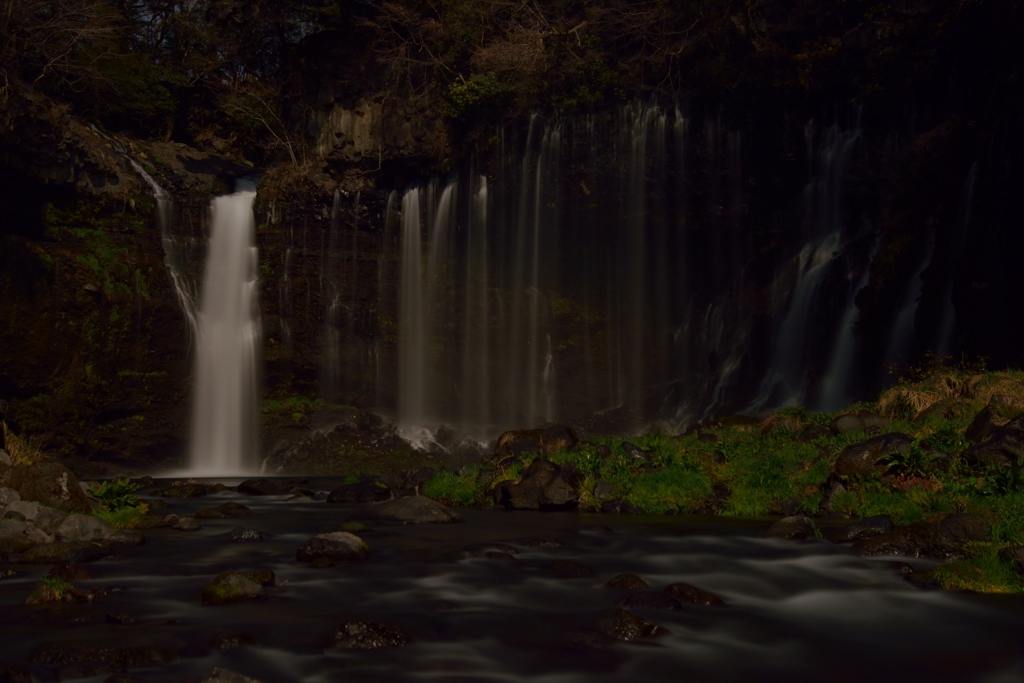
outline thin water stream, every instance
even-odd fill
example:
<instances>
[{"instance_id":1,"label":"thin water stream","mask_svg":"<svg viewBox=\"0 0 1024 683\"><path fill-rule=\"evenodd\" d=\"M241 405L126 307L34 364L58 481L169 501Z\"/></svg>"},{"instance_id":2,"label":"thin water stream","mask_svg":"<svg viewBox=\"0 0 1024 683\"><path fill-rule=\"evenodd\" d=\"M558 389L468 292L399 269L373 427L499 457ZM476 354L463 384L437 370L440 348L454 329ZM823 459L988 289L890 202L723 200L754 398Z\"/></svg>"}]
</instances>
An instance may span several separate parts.
<instances>
[{"instance_id":1,"label":"thin water stream","mask_svg":"<svg viewBox=\"0 0 1024 683\"><path fill-rule=\"evenodd\" d=\"M131 669L135 681L198 681L216 667L226 667L270 683L337 681L880 681L1020 681L1024 675L1024 600L919 590L899 577L891 559L864 560L843 547L819 540L792 542L758 537L764 520L461 510L463 524L381 527L362 535L374 553L366 562L317 569L295 562L295 550L314 533L346 520L354 508L286 496L250 497L227 491L196 499L172 500L169 512L184 515L234 499L258 513L250 519L204 520L201 531L150 530L145 545L123 548L118 555L86 566L91 576L77 584L100 589L95 604L24 606L27 593L48 567L13 565L19 575L0 581L0 637L5 661L24 664L47 644L135 645L159 649L167 661ZM637 643L611 643L597 648L574 645L572 636L611 614L625 594L603 586L612 576L627 571L638 573L656 590L675 582L686 582L722 597L726 607L633 612L668 627L670 634ZM200 591L221 570L272 569L279 585L266 601L215 607L200 604ZM414 639L407 647L372 651L332 650L331 637L339 622L356 619L385 621L405 629ZM543 570L553 560L570 560L594 569L593 577L562 579ZM251 543L229 543L229 530L238 525L259 529L268 537ZM57 667L33 666L39 680L55 680ZM557 539L566 547L534 547L529 541L542 537ZM130 626L108 622L107 613L134 616ZM306 485L324 492L339 482L315 479ZM103 681L105 676L60 680ZM242 643L222 650L224 642Z\"/></svg>"}]
</instances>

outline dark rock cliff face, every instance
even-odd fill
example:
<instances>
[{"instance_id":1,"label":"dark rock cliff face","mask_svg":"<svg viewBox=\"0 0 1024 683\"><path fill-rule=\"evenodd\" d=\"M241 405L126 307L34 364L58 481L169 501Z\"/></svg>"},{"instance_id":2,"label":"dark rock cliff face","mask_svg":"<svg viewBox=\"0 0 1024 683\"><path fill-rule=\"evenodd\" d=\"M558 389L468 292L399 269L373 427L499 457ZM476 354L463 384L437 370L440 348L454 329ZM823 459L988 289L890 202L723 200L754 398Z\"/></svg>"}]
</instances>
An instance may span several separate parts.
<instances>
[{"instance_id":1,"label":"dark rock cliff face","mask_svg":"<svg viewBox=\"0 0 1024 683\"><path fill-rule=\"evenodd\" d=\"M167 257L152 191L125 157L133 157L174 199L167 231L183 281L194 297L201 276L209 197L230 191L235 177L262 172L255 208L260 264L267 449L311 426L311 412L292 398L393 409L397 392L398 192L434 179L484 174L497 186L506 168L536 166L537 159L522 154L528 115L504 118L482 105L451 113L451 86L441 75L398 87L372 58L366 43L307 45L289 74L288 127L297 154L294 164L278 147L261 151L261 169L245 161L241 143L206 132L181 141L142 141L98 131L43 94L19 86L5 90L0 127L0 396L12 399L8 422L15 430L45 438L45 447L65 456L130 465L179 458L186 443L193 339L165 264ZM770 16L765 24L730 18L744 37L757 33L761 53L727 57L733 68L694 70L692 89L677 98L654 92L664 110L685 109L691 128L684 172L664 195L686 197L673 225L688 250L686 298L710 330L717 305L741 290L747 334L713 349L690 350L689 364L704 373L702 383L681 380L683 369L645 377L630 407L595 418L593 427L625 430L699 394L718 393L722 415L748 406L773 358L770 344L795 287L799 251L809 238L800 203L814 171L807 138L831 126L860 135L843 183L843 241L811 310L816 322L806 334L809 401L818 400L815 385L829 371L829 350L857 282L856 352L851 355L852 394L865 397L891 379L884 371L894 347L899 364L917 362L928 352L987 356L994 367L1024 362L1019 343L1024 278L1014 259L1024 249L1017 193L1024 179L1019 50L996 49L988 67L984 32L1006 33L981 21L947 45L925 45L930 62L901 86L879 76L876 58L888 33L820 27L799 11L796 17ZM537 120L561 123L576 146L561 181L569 210L581 217L559 252L568 260L614 227L590 194L615 195L614 182L591 188L582 169L588 162L614 180L623 142L610 134L592 160L581 160L586 131L621 120L626 97L616 96L575 117L540 113ZM606 320L581 314L585 278L594 263L560 273L561 308L553 316L554 355L578 418L616 402L587 384L582 337L610 335ZM915 301L907 343L893 344L893 329L905 302ZM798 36L835 30L842 38L817 40L822 54L798 50ZM655 332L664 340L674 328L695 333L676 311ZM786 76L784 56L806 66L802 86ZM680 286L681 277L653 272L639 275L655 285ZM669 356L668 344L652 342L643 355L658 359ZM716 386L727 366L734 375L727 387ZM592 363L598 374L613 374L600 358Z\"/></svg>"}]
</instances>

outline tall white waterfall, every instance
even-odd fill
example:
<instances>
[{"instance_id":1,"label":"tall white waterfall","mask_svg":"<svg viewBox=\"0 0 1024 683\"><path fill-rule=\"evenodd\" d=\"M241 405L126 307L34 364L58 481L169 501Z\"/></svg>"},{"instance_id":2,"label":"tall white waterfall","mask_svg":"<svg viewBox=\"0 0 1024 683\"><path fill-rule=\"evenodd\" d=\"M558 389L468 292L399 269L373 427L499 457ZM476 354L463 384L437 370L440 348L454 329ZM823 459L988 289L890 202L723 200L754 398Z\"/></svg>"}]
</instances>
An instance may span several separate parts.
<instances>
[{"instance_id":1,"label":"tall white waterfall","mask_svg":"<svg viewBox=\"0 0 1024 683\"><path fill-rule=\"evenodd\" d=\"M261 332L257 296L257 255L252 207L255 191L241 191L214 199L212 206L212 228L198 314L197 351L190 472L199 475L229 475L254 470L256 461L257 359Z\"/></svg>"}]
</instances>

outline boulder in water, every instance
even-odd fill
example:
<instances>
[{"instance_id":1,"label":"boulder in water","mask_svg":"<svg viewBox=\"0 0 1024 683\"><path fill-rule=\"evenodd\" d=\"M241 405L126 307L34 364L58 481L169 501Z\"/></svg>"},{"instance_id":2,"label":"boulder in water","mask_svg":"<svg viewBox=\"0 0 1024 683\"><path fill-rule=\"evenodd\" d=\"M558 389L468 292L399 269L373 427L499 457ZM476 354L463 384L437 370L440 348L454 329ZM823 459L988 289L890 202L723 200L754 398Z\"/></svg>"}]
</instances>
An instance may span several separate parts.
<instances>
[{"instance_id":1,"label":"boulder in water","mask_svg":"<svg viewBox=\"0 0 1024 683\"><path fill-rule=\"evenodd\" d=\"M614 615L600 620L596 625L597 631L609 637L623 641L631 641L658 636L671 633L669 630L657 623L632 614L622 609L618 609Z\"/></svg>"},{"instance_id":2,"label":"boulder in water","mask_svg":"<svg viewBox=\"0 0 1024 683\"><path fill-rule=\"evenodd\" d=\"M222 668L214 668L210 676L203 679L201 683L263 683L261 680L249 677L234 671Z\"/></svg>"},{"instance_id":3,"label":"boulder in water","mask_svg":"<svg viewBox=\"0 0 1024 683\"><path fill-rule=\"evenodd\" d=\"M835 529L829 529L824 534L827 539L833 542L842 543L862 540L892 532L895 527L889 515L880 515L866 518L857 522Z\"/></svg>"},{"instance_id":4,"label":"boulder in water","mask_svg":"<svg viewBox=\"0 0 1024 683\"><path fill-rule=\"evenodd\" d=\"M327 499L327 503L344 504L360 504L384 501L392 497L387 486L381 485L374 481L365 481L341 486L331 491Z\"/></svg>"},{"instance_id":5,"label":"boulder in water","mask_svg":"<svg viewBox=\"0 0 1024 683\"><path fill-rule=\"evenodd\" d=\"M409 524L461 522L461 518L457 513L446 506L425 496L407 496L368 506L354 515L353 520L383 523Z\"/></svg>"},{"instance_id":6,"label":"boulder in water","mask_svg":"<svg viewBox=\"0 0 1024 683\"><path fill-rule=\"evenodd\" d=\"M606 583L606 587L617 590L625 590L629 591L649 588L649 584L635 573L621 573L610 580Z\"/></svg>"},{"instance_id":7,"label":"boulder in water","mask_svg":"<svg viewBox=\"0 0 1024 683\"><path fill-rule=\"evenodd\" d=\"M844 478L868 475L875 472L884 472L888 466L883 460L897 452L905 454L914 441L913 437L899 433L887 433L866 440L859 443L848 446L842 450L833 468L833 473L840 478Z\"/></svg>"},{"instance_id":8,"label":"boulder in water","mask_svg":"<svg viewBox=\"0 0 1024 683\"><path fill-rule=\"evenodd\" d=\"M810 518L805 515L792 515L794 516L785 517L771 525L765 532L766 536L786 539L791 540L799 540L808 538L814 535L815 529L814 525Z\"/></svg>"},{"instance_id":9,"label":"boulder in water","mask_svg":"<svg viewBox=\"0 0 1024 683\"><path fill-rule=\"evenodd\" d=\"M37 502L49 507L68 512L77 512L88 513L91 509L89 502L78 481L68 469L58 463L49 462L15 466L4 474L2 481L4 487L15 489L23 501Z\"/></svg>"},{"instance_id":10,"label":"boulder in water","mask_svg":"<svg viewBox=\"0 0 1024 683\"><path fill-rule=\"evenodd\" d=\"M243 572L222 572L208 585L202 590L202 604L215 605L221 605L250 600L259 600L266 599L267 595L264 585L274 585L275 577L272 571L266 570Z\"/></svg>"},{"instance_id":11,"label":"boulder in water","mask_svg":"<svg viewBox=\"0 0 1024 683\"><path fill-rule=\"evenodd\" d=\"M686 605L709 606L720 606L725 604L723 600L712 594L684 583L675 583L665 587L665 593L669 595L681 603Z\"/></svg>"},{"instance_id":12,"label":"boulder in water","mask_svg":"<svg viewBox=\"0 0 1024 683\"><path fill-rule=\"evenodd\" d=\"M249 542L262 540L264 537L261 531L255 529L239 527L234 527L229 535L229 541L234 542Z\"/></svg>"},{"instance_id":13,"label":"boulder in water","mask_svg":"<svg viewBox=\"0 0 1024 683\"><path fill-rule=\"evenodd\" d=\"M201 529L201 524L197 519L188 517L182 517L175 522L173 526L174 529L185 531L195 531Z\"/></svg>"},{"instance_id":14,"label":"boulder in water","mask_svg":"<svg viewBox=\"0 0 1024 683\"><path fill-rule=\"evenodd\" d=\"M69 515L62 510L37 503L24 500L19 500L8 505L5 512L5 516L17 514L25 521L29 522L39 529L52 536Z\"/></svg>"},{"instance_id":15,"label":"boulder in water","mask_svg":"<svg viewBox=\"0 0 1024 683\"><path fill-rule=\"evenodd\" d=\"M558 578L564 578L568 579L593 577L597 573L590 567L576 562L565 560L554 560L543 567L545 572Z\"/></svg>"},{"instance_id":16,"label":"boulder in water","mask_svg":"<svg viewBox=\"0 0 1024 683\"><path fill-rule=\"evenodd\" d=\"M207 487L201 484L185 484L174 486L158 494L163 497L174 498L186 498L199 497L207 495Z\"/></svg>"},{"instance_id":17,"label":"boulder in water","mask_svg":"<svg viewBox=\"0 0 1024 683\"><path fill-rule=\"evenodd\" d=\"M116 536L117 530L107 522L97 517L77 514L71 514L64 520L56 531L57 538L62 541L78 542L83 541L103 541L112 539Z\"/></svg>"},{"instance_id":18,"label":"boulder in water","mask_svg":"<svg viewBox=\"0 0 1024 683\"><path fill-rule=\"evenodd\" d=\"M976 515L952 512L936 523L922 521L913 523L897 528L891 532L859 541L853 545L852 549L864 556L888 555L931 556L943 559L959 558L966 543L988 541L991 536L990 524L983 518Z\"/></svg>"},{"instance_id":19,"label":"boulder in water","mask_svg":"<svg viewBox=\"0 0 1024 683\"><path fill-rule=\"evenodd\" d=\"M280 495L288 492L294 487L293 484L285 482L278 482L267 479L250 479L240 483L237 488L239 493L250 495Z\"/></svg>"},{"instance_id":20,"label":"boulder in water","mask_svg":"<svg viewBox=\"0 0 1024 683\"><path fill-rule=\"evenodd\" d=\"M298 549L296 556L299 561L308 562L328 561L333 562L340 561L345 562L369 559L370 549L363 540L353 534L346 532L331 532L333 533L320 534L308 540L303 546Z\"/></svg>"},{"instance_id":21,"label":"boulder in water","mask_svg":"<svg viewBox=\"0 0 1024 683\"><path fill-rule=\"evenodd\" d=\"M655 610L677 610L681 609L681 605L678 600L666 593L655 591L634 591L619 601L618 606L623 609L633 609L637 608Z\"/></svg>"},{"instance_id":22,"label":"boulder in water","mask_svg":"<svg viewBox=\"0 0 1024 683\"><path fill-rule=\"evenodd\" d=\"M333 647L341 649L368 650L403 646L412 640L410 636L397 627L375 621L363 621L359 622L346 622L340 625L334 634Z\"/></svg>"},{"instance_id":23,"label":"boulder in water","mask_svg":"<svg viewBox=\"0 0 1024 683\"><path fill-rule=\"evenodd\" d=\"M35 546L23 552L18 561L23 564L75 564L93 562L108 556L112 554L108 545L95 542L56 542L51 544Z\"/></svg>"}]
</instances>

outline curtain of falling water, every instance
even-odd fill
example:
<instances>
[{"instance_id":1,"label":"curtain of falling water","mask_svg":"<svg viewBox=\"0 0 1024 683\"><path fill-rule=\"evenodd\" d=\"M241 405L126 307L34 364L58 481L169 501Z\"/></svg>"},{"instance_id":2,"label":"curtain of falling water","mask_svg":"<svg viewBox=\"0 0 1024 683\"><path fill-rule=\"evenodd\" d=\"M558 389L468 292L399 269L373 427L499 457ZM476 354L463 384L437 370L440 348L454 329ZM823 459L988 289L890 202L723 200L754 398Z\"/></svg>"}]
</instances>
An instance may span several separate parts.
<instances>
[{"instance_id":1,"label":"curtain of falling water","mask_svg":"<svg viewBox=\"0 0 1024 683\"><path fill-rule=\"evenodd\" d=\"M214 199L212 205L212 226L198 315L197 352L190 471L202 475L240 474L253 468L256 457L257 370L256 365L260 340L260 327L257 297L257 255L252 205L256 191L244 191Z\"/></svg>"},{"instance_id":2,"label":"curtain of falling water","mask_svg":"<svg viewBox=\"0 0 1024 683\"><path fill-rule=\"evenodd\" d=\"M420 200L421 191L413 188L403 196L401 222L401 264L399 302L398 347L398 379L399 383L398 402L399 433L413 444L422 445L428 436L426 421L425 391L426 357L426 327L422 273L422 234Z\"/></svg>"}]
</instances>

